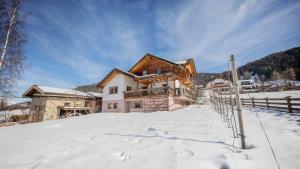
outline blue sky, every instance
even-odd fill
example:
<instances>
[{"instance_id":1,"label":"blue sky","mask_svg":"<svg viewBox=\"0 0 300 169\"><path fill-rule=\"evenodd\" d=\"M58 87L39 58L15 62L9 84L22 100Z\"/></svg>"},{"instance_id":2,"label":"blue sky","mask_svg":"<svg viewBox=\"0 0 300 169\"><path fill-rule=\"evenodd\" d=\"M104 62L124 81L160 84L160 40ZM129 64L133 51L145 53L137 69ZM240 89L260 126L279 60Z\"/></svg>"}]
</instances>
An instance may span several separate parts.
<instances>
[{"instance_id":1,"label":"blue sky","mask_svg":"<svg viewBox=\"0 0 300 169\"><path fill-rule=\"evenodd\" d=\"M266 55L273 52L283 50L300 45L300 1L296 0L271 0L215 1L209 0L205 1L197 0L160 1L154 0L106 0L69 0L32 0L27 2L25 8L30 14L27 19L26 31L27 41L25 52L29 65L19 85L18 92L21 93L32 84L38 84L56 87L71 88L80 85L98 82L114 67L127 70L144 54L149 53L171 60L179 60L194 57L198 72L220 72L226 70L229 54L235 54L240 65Z\"/></svg>"}]
</instances>

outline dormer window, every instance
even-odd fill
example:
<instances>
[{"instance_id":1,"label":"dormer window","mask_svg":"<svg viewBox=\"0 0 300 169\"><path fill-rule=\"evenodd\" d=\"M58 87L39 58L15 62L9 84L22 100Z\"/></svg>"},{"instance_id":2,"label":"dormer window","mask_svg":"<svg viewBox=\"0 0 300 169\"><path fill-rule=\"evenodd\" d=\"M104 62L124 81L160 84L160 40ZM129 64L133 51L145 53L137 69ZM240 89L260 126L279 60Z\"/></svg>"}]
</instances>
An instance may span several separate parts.
<instances>
[{"instance_id":1,"label":"dormer window","mask_svg":"<svg viewBox=\"0 0 300 169\"><path fill-rule=\"evenodd\" d=\"M143 72L143 76L146 75L147 75L147 70L144 70Z\"/></svg>"}]
</instances>

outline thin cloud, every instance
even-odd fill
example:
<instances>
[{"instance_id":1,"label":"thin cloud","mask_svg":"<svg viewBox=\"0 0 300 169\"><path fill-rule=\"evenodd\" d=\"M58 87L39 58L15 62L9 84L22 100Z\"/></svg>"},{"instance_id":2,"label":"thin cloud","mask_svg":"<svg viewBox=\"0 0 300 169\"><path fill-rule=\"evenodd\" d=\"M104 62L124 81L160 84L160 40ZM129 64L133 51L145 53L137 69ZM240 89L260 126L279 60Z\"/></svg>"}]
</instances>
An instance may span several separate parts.
<instances>
[{"instance_id":1,"label":"thin cloud","mask_svg":"<svg viewBox=\"0 0 300 169\"><path fill-rule=\"evenodd\" d=\"M157 36L164 37L162 41L164 45L168 48L167 52L179 58L183 56L192 56L197 58L200 62L204 62L203 66L208 70L222 71L226 66L229 55L233 53L242 55L252 49L256 48L263 43L276 43L272 41L277 40L277 44L280 43L280 39L286 36L299 37L299 20L295 17L299 10L299 3L296 2L285 5L278 3L278 1L261 1L247 0L240 3L233 1L221 1L217 3L212 1L189 1L183 4L177 9L166 10L163 8L157 10L157 24L163 33L159 32ZM272 11L273 7L278 9ZM269 14L264 13L269 10ZM245 61L252 58L242 60ZM216 67L223 67L221 69Z\"/></svg>"},{"instance_id":2,"label":"thin cloud","mask_svg":"<svg viewBox=\"0 0 300 169\"><path fill-rule=\"evenodd\" d=\"M70 1L41 1L33 0L28 3L28 9L33 9L28 21L28 40L26 54L32 64L32 68L25 77L26 83L43 83L56 84L60 87L98 82L114 67L128 69L138 59L146 53L152 53L173 60L194 57L198 71L211 71L216 72L226 70L229 54L236 54L241 64L274 51L286 49L300 44L300 22L298 18L300 14L300 1L282 1L278 0L268 1L249 0L239 1L220 1L216 2L207 0L203 1L194 0L178 1L100 1L92 0Z\"/></svg>"}]
</instances>

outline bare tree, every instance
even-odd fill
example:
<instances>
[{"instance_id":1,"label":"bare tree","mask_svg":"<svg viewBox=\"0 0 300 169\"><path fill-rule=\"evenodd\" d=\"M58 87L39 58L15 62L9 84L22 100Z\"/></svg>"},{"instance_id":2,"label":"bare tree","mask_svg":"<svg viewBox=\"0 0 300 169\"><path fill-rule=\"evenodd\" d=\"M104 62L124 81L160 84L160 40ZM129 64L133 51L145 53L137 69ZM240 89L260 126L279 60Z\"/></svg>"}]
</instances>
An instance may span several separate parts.
<instances>
[{"instance_id":1,"label":"bare tree","mask_svg":"<svg viewBox=\"0 0 300 169\"><path fill-rule=\"evenodd\" d=\"M25 58L23 52L23 48L25 41L23 30L24 20L24 16L20 10L21 4L21 0L1 0L0 3L0 50L0 82L0 96L6 96L12 93L11 89L16 86L17 82L20 78L23 71Z\"/></svg>"},{"instance_id":2,"label":"bare tree","mask_svg":"<svg viewBox=\"0 0 300 169\"><path fill-rule=\"evenodd\" d=\"M260 83L262 88L261 89L263 92L265 89L265 83L267 80L266 76L263 74L260 76Z\"/></svg>"},{"instance_id":3,"label":"bare tree","mask_svg":"<svg viewBox=\"0 0 300 169\"><path fill-rule=\"evenodd\" d=\"M243 72L243 79L245 79L245 80L250 78L251 74L251 73L246 70L246 71Z\"/></svg>"},{"instance_id":4,"label":"bare tree","mask_svg":"<svg viewBox=\"0 0 300 169\"><path fill-rule=\"evenodd\" d=\"M287 69L284 73L284 74L286 78L287 79L291 80L295 80L296 78L296 74L293 68L291 68Z\"/></svg>"}]
</instances>

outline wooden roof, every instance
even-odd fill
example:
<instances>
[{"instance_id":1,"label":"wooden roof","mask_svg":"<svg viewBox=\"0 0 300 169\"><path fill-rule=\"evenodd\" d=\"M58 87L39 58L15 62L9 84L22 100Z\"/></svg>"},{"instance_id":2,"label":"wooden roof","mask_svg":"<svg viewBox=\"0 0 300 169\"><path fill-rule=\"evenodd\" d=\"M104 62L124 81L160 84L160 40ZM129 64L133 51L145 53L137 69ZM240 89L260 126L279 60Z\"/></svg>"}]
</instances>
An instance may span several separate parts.
<instances>
[{"instance_id":1,"label":"wooden roof","mask_svg":"<svg viewBox=\"0 0 300 169\"><path fill-rule=\"evenodd\" d=\"M185 65L186 68L190 70L189 71L193 74L191 75L196 76L197 73L194 61L194 59L190 58L192 59L188 59L186 64Z\"/></svg>"},{"instance_id":2,"label":"wooden roof","mask_svg":"<svg viewBox=\"0 0 300 169\"><path fill-rule=\"evenodd\" d=\"M139 82L144 83L150 83L156 81L157 81L173 78L176 76L176 78L180 78L180 77L176 75L180 75L182 77L186 77L187 74L191 74L193 76L197 75L196 74L196 68L193 59L188 59L181 62L175 63L159 57L155 56L151 54L146 54L127 72L115 68L97 84L97 87L103 88L106 84L112 80L116 75L121 74L132 78ZM172 76L168 77L164 74L158 75L154 73L143 76L137 72L139 72L144 69L144 65L149 66L149 62L151 67L159 65L163 65L169 69L172 70ZM187 84L191 83L187 80Z\"/></svg>"},{"instance_id":3,"label":"wooden roof","mask_svg":"<svg viewBox=\"0 0 300 169\"><path fill-rule=\"evenodd\" d=\"M154 59L158 60L165 63L175 66L177 66L179 65L175 63L164 59L153 55L151 54L145 54L147 55L143 55L145 56L143 57L128 71L132 73L136 71L135 70L139 68L142 64L144 64L148 61Z\"/></svg>"},{"instance_id":4,"label":"wooden roof","mask_svg":"<svg viewBox=\"0 0 300 169\"><path fill-rule=\"evenodd\" d=\"M193 76L195 76L197 72L196 73L196 68L194 62L194 60L192 58L185 60L185 62L181 64L179 63L170 61L156 56L151 54L147 54L139 60L128 72L133 73L135 73L146 64L150 62L149 61L153 60L157 60L158 61L169 65L175 68L180 69L188 69Z\"/></svg>"}]
</instances>

